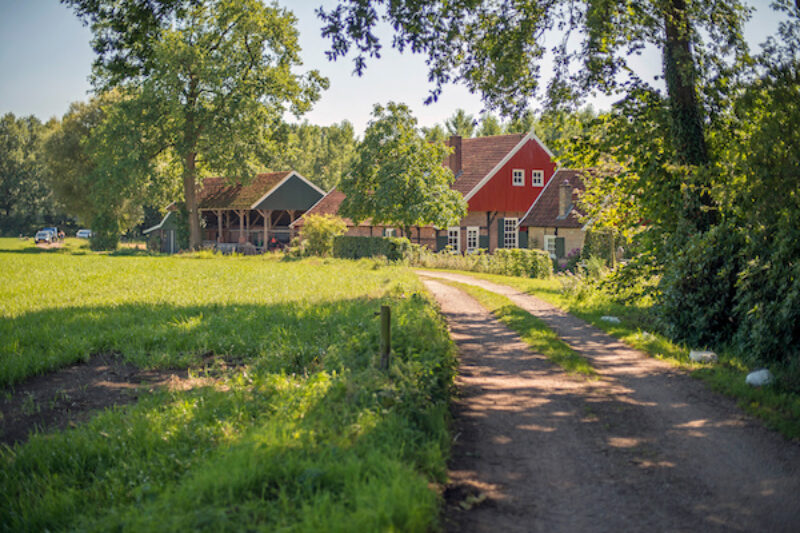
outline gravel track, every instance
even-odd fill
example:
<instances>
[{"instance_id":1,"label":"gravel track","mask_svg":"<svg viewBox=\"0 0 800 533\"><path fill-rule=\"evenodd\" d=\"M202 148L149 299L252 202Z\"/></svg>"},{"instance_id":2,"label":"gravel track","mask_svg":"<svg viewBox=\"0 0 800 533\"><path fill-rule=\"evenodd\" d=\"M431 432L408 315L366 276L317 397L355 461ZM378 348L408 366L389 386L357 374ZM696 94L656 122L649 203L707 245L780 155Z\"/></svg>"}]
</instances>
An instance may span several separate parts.
<instances>
[{"instance_id":1,"label":"gravel track","mask_svg":"<svg viewBox=\"0 0 800 533\"><path fill-rule=\"evenodd\" d=\"M603 332L545 302L511 288L457 274L421 271L425 285L439 302L460 352L459 395L455 402L456 437L447 496L446 528L451 531L800 531L800 444L786 440L746 415L732 401L713 392L687 374L631 348ZM543 356L533 351L466 293L431 278L439 278L476 285L509 297L515 304L546 322L565 342L588 359L601 376L594 380L569 376Z\"/></svg>"}]
</instances>

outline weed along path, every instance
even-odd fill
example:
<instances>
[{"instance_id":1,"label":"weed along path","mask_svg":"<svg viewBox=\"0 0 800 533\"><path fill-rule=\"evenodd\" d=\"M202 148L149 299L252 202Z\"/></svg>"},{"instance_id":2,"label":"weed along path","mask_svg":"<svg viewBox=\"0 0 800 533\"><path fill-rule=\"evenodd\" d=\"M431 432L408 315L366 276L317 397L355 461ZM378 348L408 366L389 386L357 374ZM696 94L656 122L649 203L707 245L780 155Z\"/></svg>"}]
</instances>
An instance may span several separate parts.
<instances>
[{"instance_id":1,"label":"weed along path","mask_svg":"<svg viewBox=\"0 0 800 533\"><path fill-rule=\"evenodd\" d=\"M456 437L446 497L448 531L800 531L800 446L768 430L746 416L729 400L706 389L702 383L662 362L652 359L551 305L513 289L463 275L421 271L425 284L439 302L460 352L459 393L455 403ZM569 374L533 350L470 296L445 281L471 284L507 296L512 302L542 320L594 367L598 376L590 378Z\"/></svg>"}]
</instances>

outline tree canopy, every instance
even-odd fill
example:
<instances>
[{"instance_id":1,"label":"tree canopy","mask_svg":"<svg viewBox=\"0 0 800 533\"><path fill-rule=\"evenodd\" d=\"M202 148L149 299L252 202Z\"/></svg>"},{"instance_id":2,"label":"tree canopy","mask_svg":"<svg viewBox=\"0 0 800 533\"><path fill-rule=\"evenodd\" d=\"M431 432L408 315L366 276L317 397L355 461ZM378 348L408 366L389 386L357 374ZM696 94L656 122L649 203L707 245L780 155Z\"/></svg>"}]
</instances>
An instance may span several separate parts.
<instances>
[{"instance_id":1,"label":"tree canopy","mask_svg":"<svg viewBox=\"0 0 800 533\"><path fill-rule=\"evenodd\" d=\"M346 195L339 212L357 223L369 219L376 225L402 226L408 236L410 227L431 225L445 227L455 224L466 214L466 204L461 194L449 187L455 181L452 172L442 164L451 150L441 141L428 143L417 130L417 122L406 105L389 102L386 107L376 105L362 141L356 151L355 157L340 185L340 190Z\"/></svg>"},{"instance_id":2,"label":"tree canopy","mask_svg":"<svg viewBox=\"0 0 800 533\"><path fill-rule=\"evenodd\" d=\"M126 99L112 119L118 125L108 128L124 135L123 125L133 126L129 133L145 143L139 156L152 162L156 156L169 157L180 167L185 207L188 214L191 247L196 249L202 243L196 196L199 176L215 172L235 181L247 181L256 171L257 166L275 155L277 142L272 135L281 128L284 111L300 115L309 109L328 82L315 71L297 75L294 71L301 63L294 16L289 11L253 0L123 2L77 0L69 2L91 26L95 35L94 44L99 53L94 70L96 88L120 87Z\"/></svg>"}]
</instances>

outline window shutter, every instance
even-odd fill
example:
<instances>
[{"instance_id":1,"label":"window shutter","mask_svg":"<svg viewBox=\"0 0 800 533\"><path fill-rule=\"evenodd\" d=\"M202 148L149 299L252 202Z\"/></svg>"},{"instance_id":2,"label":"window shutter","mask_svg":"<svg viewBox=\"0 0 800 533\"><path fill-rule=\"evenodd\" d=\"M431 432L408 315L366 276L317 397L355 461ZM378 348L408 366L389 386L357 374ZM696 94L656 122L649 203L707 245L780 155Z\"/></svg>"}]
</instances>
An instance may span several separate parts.
<instances>
[{"instance_id":1,"label":"window shutter","mask_svg":"<svg viewBox=\"0 0 800 533\"><path fill-rule=\"evenodd\" d=\"M504 218L497 218L498 237L497 248L504 248Z\"/></svg>"},{"instance_id":2,"label":"window shutter","mask_svg":"<svg viewBox=\"0 0 800 533\"><path fill-rule=\"evenodd\" d=\"M555 241L556 255L557 258L561 258L565 257L565 239L562 237L556 237Z\"/></svg>"},{"instance_id":3,"label":"window shutter","mask_svg":"<svg viewBox=\"0 0 800 533\"><path fill-rule=\"evenodd\" d=\"M444 249L447 245L448 239L447 234L443 235L439 235L437 231L436 242L436 251L440 251Z\"/></svg>"},{"instance_id":4,"label":"window shutter","mask_svg":"<svg viewBox=\"0 0 800 533\"><path fill-rule=\"evenodd\" d=\"M518 247L521 248L528 248L528 232L527 228L525 229L520 229L518 235Z\"/></svg>"},{"instance_id":5,"label":"window shutter","mask_svg":"<svg viewBox=\"0 0 800 533\"><path fill-rule=\"evenodd\" d=\"M479 248L486 249L490 248L489 247L489 236L488 234L486 235L479 235Z\"/></svg>"}]
</instances>

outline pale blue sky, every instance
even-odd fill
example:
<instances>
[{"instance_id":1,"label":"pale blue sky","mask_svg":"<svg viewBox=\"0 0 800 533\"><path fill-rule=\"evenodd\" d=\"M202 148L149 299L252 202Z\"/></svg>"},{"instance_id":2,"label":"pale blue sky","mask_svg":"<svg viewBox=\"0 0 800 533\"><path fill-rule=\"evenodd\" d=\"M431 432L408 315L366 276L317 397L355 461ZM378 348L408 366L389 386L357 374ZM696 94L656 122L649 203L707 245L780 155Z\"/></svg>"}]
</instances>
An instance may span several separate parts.
<instances>
[{"instance_id":1,"label":"pale blue sky","mask_svg":"<svg viewBox=\"0 0 800 533\"><path fill-rule=\"evenodd\" d=\"M88 80L93 54L89 44L91 34L68 9L55 0L0 0L0 114L11 112L19 116L33 114L44 120L53 116L62 117L71 102L87 99L91 88ZM390 38L384 38L384 53L381 59L371 61L364 77L352 76L352 63L349 59L331 63L323 55L329 44L320 35L321 24L313 10L320 4L332 4L331 0L279 0L280 4L290 8L297 16L305 67L317 69L331 81L331 87L306 117L310 122L325 125L346 119L351 120L360 134L367 123L373 104L391 101L405 102L412 108L421 125L428 126L442 122L459 107L476 114L482 109L480 99L460 86L448 86L437 103L426 107L423 102L428 93L427 71L423 57L409 54L400 55L389 48ZM746 37L754 49L777 29L777 16L768 8L769 0L750 0L757 9L755 16L746 26ZM641 58L641 71L657 74L660 69L660 57L650 56ZM597 108L607 107L611 100L607 98L598 98L592 101Z\"/></svg>"}]
</instances>

